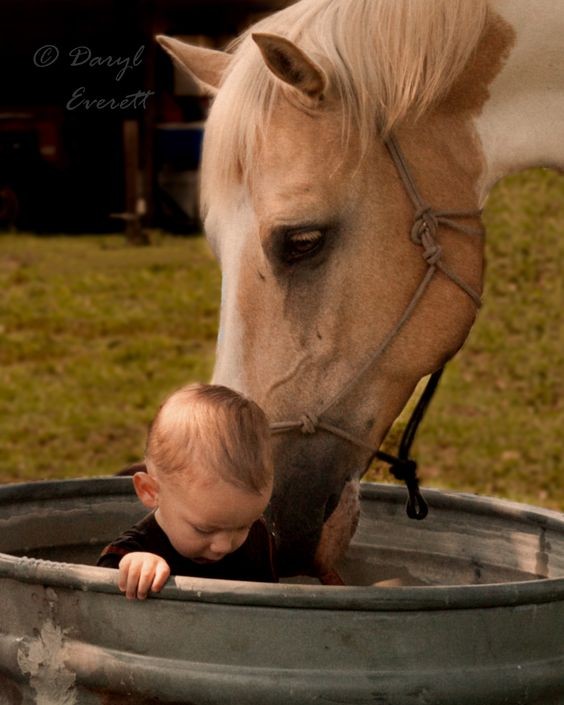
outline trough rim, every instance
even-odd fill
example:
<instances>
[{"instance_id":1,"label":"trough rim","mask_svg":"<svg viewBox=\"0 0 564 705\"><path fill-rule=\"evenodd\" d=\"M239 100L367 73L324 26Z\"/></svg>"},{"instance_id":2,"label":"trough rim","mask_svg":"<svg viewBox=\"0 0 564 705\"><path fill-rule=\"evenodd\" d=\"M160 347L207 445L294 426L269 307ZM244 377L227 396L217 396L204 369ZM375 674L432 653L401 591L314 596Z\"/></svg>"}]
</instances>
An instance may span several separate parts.
<instances>
[{"instance_id":1,"label":"trough rim","mask_svg":"<svg viewBox=\"0 0 564 705\"><path fill-rule=\"evenodd\" d=\"M205 579L174 576L160 593L148 599L196 602L243 606L317 610L392 611L444 610L511 607L564 601L564 577L479 585L387 587L273 584ZM0 553L0 579L10 579L27 583L38 583L45 587L79 590L83 592L122 595L117 586L117 570L79 564L64 563ZM456 492L428 489L424 495L431 509L458 509L468 513L511 519L564 533L564 514L554 511L501 499ZM29 482L0 486L0 506L17 501L21 502L74 497L132 495L132 483L130 477L106 477ZM399 504L405 502L405 491L402 487L378 483L361 483L361 498Z\"/></svg>"}]
</instances>

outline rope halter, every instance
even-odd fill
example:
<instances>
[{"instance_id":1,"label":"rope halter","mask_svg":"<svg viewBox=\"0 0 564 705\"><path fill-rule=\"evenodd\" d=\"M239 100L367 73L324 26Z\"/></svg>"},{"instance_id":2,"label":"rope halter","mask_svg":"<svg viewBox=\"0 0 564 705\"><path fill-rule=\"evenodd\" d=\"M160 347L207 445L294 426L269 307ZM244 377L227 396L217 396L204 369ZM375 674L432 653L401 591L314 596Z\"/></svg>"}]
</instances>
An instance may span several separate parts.
<instances>
[{"instance_id":1,"label":"rope halter","mask_svg":"<svg viewBox=\"0 0 564 705\"><path fill-rule=\"evenodd\" d=\"M478 309L481 305L481 296L444 263L441 248L436 239L440 227L444 226L470 236L483 236L483 229L470 227L458 220L480 218L482 211L438 211L424 201L421 196L398 143L393 136L389 136L384 142L415 210L410 238L414 245L422 248L422 257L428 265L428 269L398 321L370 357L318 413L304 412L298 421L278 421L270 425L273 435L296 429L307 435L312 435L318 430L323 430L370 451L372 456L390 463L392 473L396 478L404 481L408 489L407 513L410 518L423 519L428 513L427 505L419 490L416 461L409 458L409 452L417 430L443 371L436 371L431 377L409 421L401 441L398 456L387 454L358 437L339 427L322 419L323 415L340 401L358 381L383 355L408 320L428 287L435 273L439 270L468 295Z\"/></svg>"}]
</instances>

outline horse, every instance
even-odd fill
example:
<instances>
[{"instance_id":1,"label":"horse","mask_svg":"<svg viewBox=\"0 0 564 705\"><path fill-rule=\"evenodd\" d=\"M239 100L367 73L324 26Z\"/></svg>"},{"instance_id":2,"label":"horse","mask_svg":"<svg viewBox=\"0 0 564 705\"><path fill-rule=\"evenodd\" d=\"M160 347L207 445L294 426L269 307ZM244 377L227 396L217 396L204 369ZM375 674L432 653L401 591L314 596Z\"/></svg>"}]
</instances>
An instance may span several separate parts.
<instances>
[{"instance_id":1,"label":"horse","mask_svg":"<svg viewBox=\"0 0 564 705\"><path fill-rule=\"evenodd\" d=\"M551 0L301 0L254 24L225 51L196 47L163 35L156 38L179 66L213 99L205 130L201 177L201 211L206 235L222 269L221 311L213 382L230 386L258 401L272 421L276 477L269 513L285 574L308 573L319 576L333 569L348 547L359 517L359 480L420 379L442 367L462 346L475 320L483 283L484 234L479 215L492 186L506 174L533 166L564 168L564 5Z\"/></svg>"}]
</instances>

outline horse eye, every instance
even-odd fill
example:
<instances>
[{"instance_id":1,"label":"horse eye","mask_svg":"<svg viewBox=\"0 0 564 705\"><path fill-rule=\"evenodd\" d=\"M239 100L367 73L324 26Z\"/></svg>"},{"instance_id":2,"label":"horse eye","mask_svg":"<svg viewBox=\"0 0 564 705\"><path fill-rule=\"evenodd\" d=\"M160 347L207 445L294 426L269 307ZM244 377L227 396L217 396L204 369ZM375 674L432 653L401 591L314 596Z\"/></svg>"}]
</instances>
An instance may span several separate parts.
<instances>
[{"instance_id":1,"label":"horse eye","mask_svg":"<svg viewBox=\"0 0 564 705\"><path fill-rule=\"evenodd\" d=\"M313 230L309 231L296 231L288 233L285 238L283 256L286 261L290 263L313 255L321 249L324 241L324 233L319 230Z\"/></svg>"}]
</instances>

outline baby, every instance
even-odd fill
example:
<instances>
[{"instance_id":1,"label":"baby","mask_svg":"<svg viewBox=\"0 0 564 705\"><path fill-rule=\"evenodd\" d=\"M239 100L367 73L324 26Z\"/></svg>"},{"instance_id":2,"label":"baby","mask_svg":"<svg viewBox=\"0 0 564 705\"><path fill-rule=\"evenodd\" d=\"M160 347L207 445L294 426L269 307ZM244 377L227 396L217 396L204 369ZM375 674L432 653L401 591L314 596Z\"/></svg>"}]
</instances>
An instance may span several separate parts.
<instances>
[{"instance_id":1,"label":"baby","mask_svg":"<svg viewBox=\"0 0 564 705\"><path fill-rule=\"evenodd\" d=\"M150 591L159 592L171 574L210 578L278 582L274 561L274 543L262 516L272 493L273 471L269 425L264 413L254 402L223 386L193 384L178 390L163 403L150 427L146 448L146 472L136 472L132 479L138 497L151 513L105 548L98 561L99 566L119 568L119 587L129 599L145 599Z\"/></svg>"}]
</instances>

